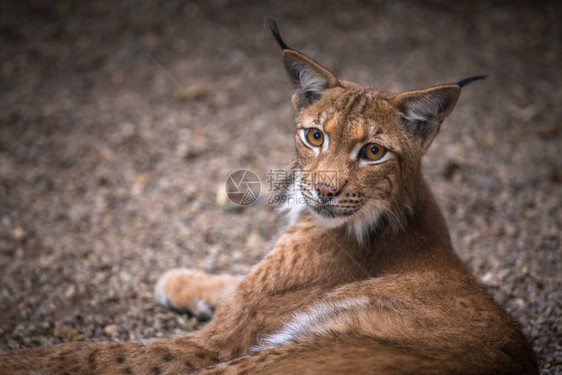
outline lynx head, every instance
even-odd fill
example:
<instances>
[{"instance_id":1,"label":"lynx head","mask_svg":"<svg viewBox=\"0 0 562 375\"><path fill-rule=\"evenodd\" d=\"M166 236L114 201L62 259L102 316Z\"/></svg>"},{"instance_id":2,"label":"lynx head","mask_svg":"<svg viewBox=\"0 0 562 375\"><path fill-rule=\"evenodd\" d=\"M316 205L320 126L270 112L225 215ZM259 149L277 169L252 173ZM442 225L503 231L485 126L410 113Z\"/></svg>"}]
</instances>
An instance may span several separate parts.
<instances>
[{"instance_id":1,"label":"lynx head","mask_svg":"<svg viewBox=\"0 0 562 375\"><path fill-rule=\"evenodd\" d=\"M331 72L303 54L288 47L282 39L274 20L269 20L269 26L282 50L284 66L294 87L292 102L296 117L296 139L297 159L295 163L294 180L290 191L293 199L289 199L288 207L296 216L304 209L308 210L320 225L330 227L346 225L361 241L369 231L384 223L395 229L399 229L415 204L417 184L421 181L420 160L438 132L441 124L454 107L462 86L483 76L470 78L455 84L446 84L420 90L395 94L375 88L339 80Z\"/></svg>"}]
</instances>

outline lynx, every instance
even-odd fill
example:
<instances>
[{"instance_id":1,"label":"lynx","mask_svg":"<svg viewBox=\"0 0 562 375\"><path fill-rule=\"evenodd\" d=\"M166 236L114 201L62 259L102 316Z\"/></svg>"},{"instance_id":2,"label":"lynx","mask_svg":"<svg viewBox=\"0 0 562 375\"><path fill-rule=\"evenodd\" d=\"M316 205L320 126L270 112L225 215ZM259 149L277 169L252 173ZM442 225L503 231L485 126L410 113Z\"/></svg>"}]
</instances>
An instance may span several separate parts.
<instances>
[{"instance_id":1,"label":"lynx","mask_svg":"<svg viewBox=\"0 0 562 375\"><path fill-rule=\"evenodd\" d=\"M483 290L453 250L446 222L421 172L421 160L448 114L453 110L463 86L482 77L473 77L459 82L397 94L341 80L324 67L285 44L274 21L270 22L271 31L281 48L284 65L294 88L292 104L296 114L296 160L293 165L285 204L290 223L268 255L245 277L215 275L179 268L162 275L156 286L156 300L165 305L188 310L200 316L216 314L204 328L184 337L136 342L71 343L1 354L0 363L1 374L391 374L537 374L536 358L519 324ZM335 180L317 172L334 171Z\"/></svg>"}]
</instances>

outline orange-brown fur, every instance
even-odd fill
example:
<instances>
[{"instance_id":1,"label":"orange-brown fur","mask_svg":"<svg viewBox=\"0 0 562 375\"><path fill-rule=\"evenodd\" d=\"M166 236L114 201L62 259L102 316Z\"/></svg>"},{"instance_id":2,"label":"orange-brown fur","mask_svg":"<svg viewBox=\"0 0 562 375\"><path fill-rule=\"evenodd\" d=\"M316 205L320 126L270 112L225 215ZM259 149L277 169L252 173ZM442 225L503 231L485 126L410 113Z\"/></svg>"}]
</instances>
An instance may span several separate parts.
<instances>
[{"instance_id":1,"label":"orange-brown fur","mask_svg":"<svg viewBox=\"0 0 562 375\"><path fill-rule=\"evenodd\" d=\"M292 222L265 259L246 277L216 276L180 269L168 274L157 288L157 299L176 307L195 310L198 300L219 307L213 320L201 330L185 337L144 342L118 343L73 343L2 354L0 359L1 374L173 374L177 373L218 374L331 374L530 374L537 373L535 357L519 325L483 291L452 249L447 225L420 170L420 159L457 100L461 85L451 84L397 95L380 90L337 80L330 72L280 41L287 70L296 88L293 101L297 116L297 171L336 170L338 180L338 206L327 210L337 218L322 217L310 207L293 211ZM386 161L379 164L361 164L351 158L355 146L375 138L392 152ZM317 151L305 144L298 132L311 124L321 126L329 142L327 150ZM315 195L315 185L303 177L300 195ZM428 121L415 120L425 114Z\"/></svg>"}]
</instances>

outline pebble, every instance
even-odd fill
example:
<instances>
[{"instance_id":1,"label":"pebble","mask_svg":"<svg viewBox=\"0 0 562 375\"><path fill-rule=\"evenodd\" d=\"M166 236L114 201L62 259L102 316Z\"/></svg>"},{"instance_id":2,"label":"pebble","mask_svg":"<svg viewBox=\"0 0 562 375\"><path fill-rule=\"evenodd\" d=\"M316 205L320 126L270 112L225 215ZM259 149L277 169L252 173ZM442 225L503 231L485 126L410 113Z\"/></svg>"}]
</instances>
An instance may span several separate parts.
<instances>
[{"instance_id":1,"label":"pebble","mask_svg":"<svg viewBox=\"0 0 562 375\"><path fill-rule=\"evenodd\" d=\"M113 324L111 324L104 327L104 333L109 336L115 336L119 333L119 329L117 325Z\"/></svg>"},{"instance_id":2,"label":"pebble","mask_svg":"<svg viewBox=\"0 0 562 375\"><path fill-rule=\"evenodd\" d=\"M59 325L55 327L53 334L59 337L63 342L82 341L85 339L85 335L83 333L72 327L67 325Z\"/></svg>"},{"instance_id":3,"label":"pebble","mask_svg":"<svg viewBox=\"0 0 562 375\"><path fill-rule=\"evenodd\" d=\"M27 233L26 232L21 226L18 226L14 228L12 232L12 235L15 240L21 240L25 237Z\"/></svg>"},{"instance_id":4,"label":"pebble","mask_svg":"<svg viewBox=\"0 0 562 375\"><path fill-rule=\"evenodd\" d=\"M175 95L175 99L179 101L190 101L200 99L209 95L209 91L205 85L199 84L195 84L186 88L176 91Z\"/></svg>"}]
</instances>

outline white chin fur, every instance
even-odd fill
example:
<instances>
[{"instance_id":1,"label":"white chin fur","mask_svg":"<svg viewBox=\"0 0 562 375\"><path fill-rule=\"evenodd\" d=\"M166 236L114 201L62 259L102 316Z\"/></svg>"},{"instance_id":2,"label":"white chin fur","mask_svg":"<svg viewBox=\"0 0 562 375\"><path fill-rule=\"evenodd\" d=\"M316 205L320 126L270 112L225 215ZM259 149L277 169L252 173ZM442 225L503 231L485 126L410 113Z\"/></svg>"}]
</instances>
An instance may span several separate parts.
<instances>
[{"instance_id":1,"label":"white chin fur","mask_svg":"<svg viewBox=\"0 0 562 375\"><path fill-rule=\"evenodd\" d=\"M357 239L358 243L365 243L368 238L369 231L376 227L384 214L384 210L376 207L372 207L367 211L361 211L352 218L355 220L351 220L348 225L347 228L350 233L354 234Z\"/></svg>"},{"instance_id":2,"label":"white chin fur","mask_svg":"<svg viewBox=\"0 0 562 375\"><path fill-rule=\"evenodd\" d=\"M319 226L327 228L336 228L342 226L351 220L352 216L331 217L327 217L319 214L314 211L315 210L310 210Z\"/></svg>"},{"instance_id":3,"label":"white chin fur","mask_svg":"<svg viewBox=\"0 0 562 375\"><path fill-rule=\"evenodd\" d=\"M372 206L367 210L360 210L351 215L332 218L321 215L317 213L307 205L301 191L291 186L287 193L287 200L281 205L280 210L288 215L289 226L297 222L301 214L304 210L308 210L312 214L319 226L326 228L337 228L345 225L349 233L355 236L359 243L363 243L367 240L369 231L376 226L384 213L384 209Z\"/></svg>"},{"instance_id":4,"label":"white chin fur","mask_svg":"<svg viewBox=\"0 0 562 375\"><path fill-rule=\"evenodd\" d=\"M370 207L368 211L360 210L351 215L339 217L331 218L320 215L311 210L315 219L319 226L327 228L337 228L345 225L348 231L352 235L354 235L359 243L364 243L368 238L368 233L375 227L376 227L384 213L384 209L375 207Z\"/></svg>"}]
</instances>

